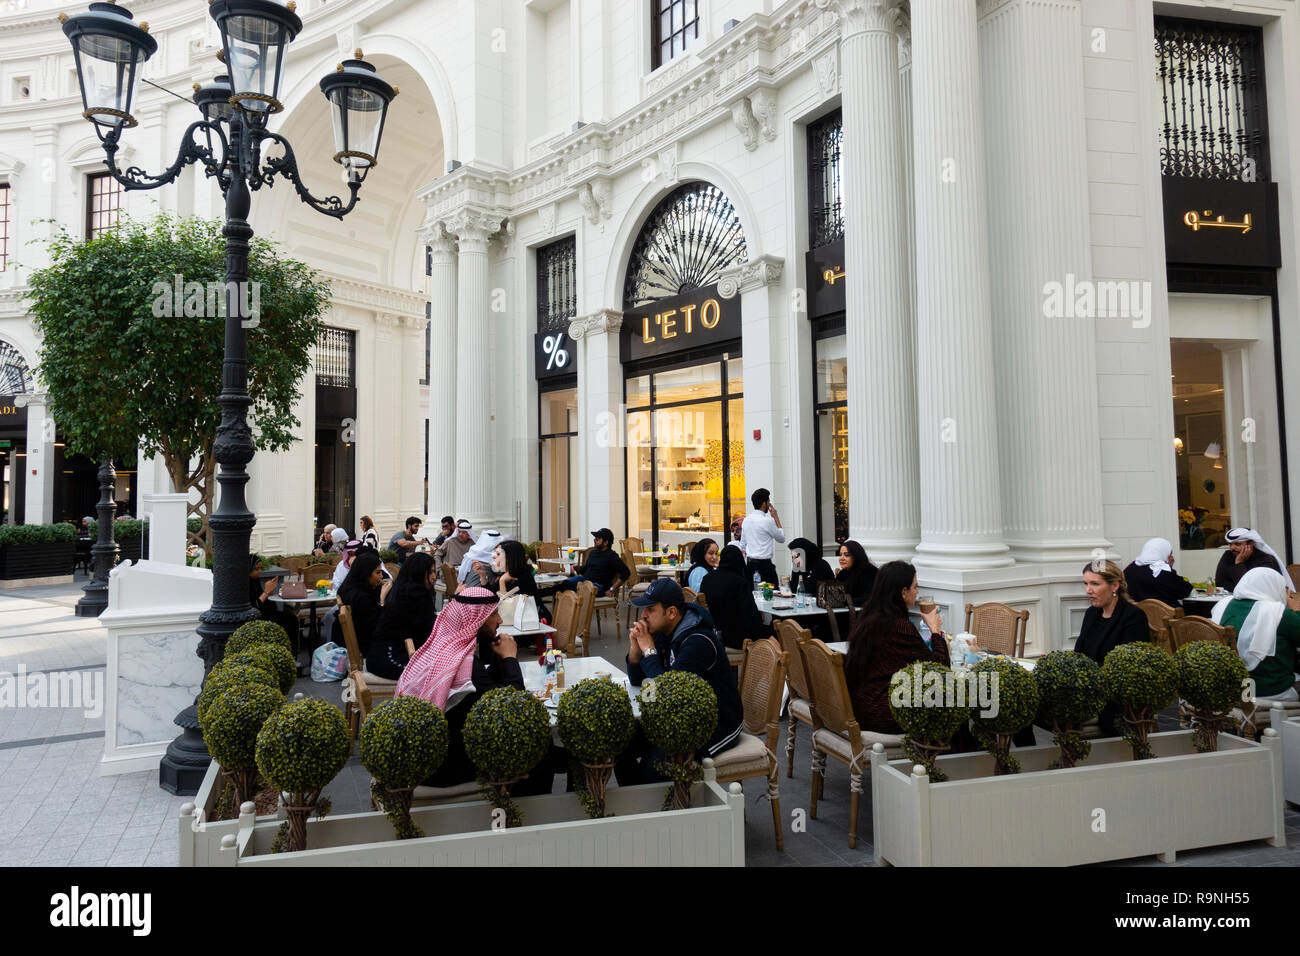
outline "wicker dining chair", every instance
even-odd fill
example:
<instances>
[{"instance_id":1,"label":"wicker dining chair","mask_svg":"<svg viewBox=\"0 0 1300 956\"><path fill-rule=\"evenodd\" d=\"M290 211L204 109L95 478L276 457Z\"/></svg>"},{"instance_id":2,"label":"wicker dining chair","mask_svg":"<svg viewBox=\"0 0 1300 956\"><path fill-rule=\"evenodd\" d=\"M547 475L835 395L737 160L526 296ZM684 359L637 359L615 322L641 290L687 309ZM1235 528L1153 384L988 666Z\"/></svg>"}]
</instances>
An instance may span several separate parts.
<instances>
[{"instance_id":1,"label":"wicker dining chair","mask_svg":"<svg viewBox=\"0 0 1300 956\"><path fill-rule=\"evenodd\" d=\"M884 744L888 759L902 758L902 736L861 730L854 715L844 669L844 656L830 649L821 640L811 639L799 643L810 693L813 724L813 756L809 818L816 819L817 802L823 791L826 757L831 756L849 767L851 786L848 847L856 847L858 811L863 784L862 775L870 772L870 749L877 742Z\"/></svg>"},{"instance_id":2,"label":"wicker dining chair","mask_svg":"<svg viewBox=\"0 0 1300 956\"><path fill-rule=\"evenodd\" d=\"M537 559L551 559L558 560L560 557L560 552L559 545L554 542L547 542L543 541L538 543L536 547L536 553Z\"/></svg>"},{"instance_id":3,"label":"wicker dining chair","mask_svg":"<svg viewBox=\"0 0 1300 956\"><path fill-rule=\"evenodd\" d=\"M279 566L290 572L297 574L301 573L311 562L311 558L304 556L291 556L280 559Z\"/></svg>"},{"instance_id":4,"label":"wicker dining chair","mask_svg":"<svg viewBox=\"0 0 1300 956\"><path fill-rule=\"evenodd\" d=\"M376 703L394 696L397 681L380 677L367 671L364 658L360 650L349 606L340 604L337 619L338 629L342 632L349 662L349 678L353 683L353 693L345 696L344 709L352 735L351 739L355 739L361 724L369 710L369 702L372 698ZM367 703L364 710L361 706L361 695L357 689L358 685L367 688Z\"/></svg>"},{"instance_id":5,"label":"wicker dining chair","mask_svg":"<svg viewBox=\"0 0 1300 956\"><path fill-rule=\"evenodd\" d=\"M445 589L444 594L444 602L450 600L459 587L458 574L457 569L451 565L444 563L441 567L440 571L444 584Z\"/></svg>"},{"instance_id":6,"label":"wicker dining chair","mask_svg":"<svg viewBox=\"0 0 1300 956\"><path fill-rule=\"evenodd\" d=\"M784 850L779 794L779 770L776 754L780 733L779 719L785 674L786 655L774 638L766 638L759 641L745 640L745 662L742 668L741 695L743 709L742 732L736 744L713 758L718 784L724 786L736 781L765 776L768 782L767 795L770 801L777 851Z\"/></svg>"},{"instance_id":7,"label":"wicker dining chair","mask_svg":"<svg viewBox=\"0 0 1300 956\"><path fill-rule=\"evenodd\" d=\"M1287 571L1293 586L1293 590L1300 592L1300 564L1292 564L1287 566Z\"/></svg>"},{"instance_id":8,"label":"wicker dining chair","mask_svg":"<svg viewBox=\"0 0 1300 956\"><path fill-rule=\"evenodd\" d=\"M834 641L838 642L846 640L852 631L857 619L857 611L845 585L834 582L820 582L818 592L818 602L826 611ZM849 620L848 633L841 635L838 611L847 610Z\"/></svg>"},{"instance_id":9,"label":"wicker dining chair","mask_svg":"<svg viewBox=\"0 0 1300 956\"><path fill-rule=\"evenodd\" d=\"M613 610L616 627L618 620L618 606L625 583L621 576L616 576L604 596L596 596L593 603L594 615L597 633L602 633L601 624L601 612L607 610Z\"/></svg>"},{"instance_id":10,"label":"wicker dining chair","mask_svg":"<svg viewBox=\"0 0 1300 956\"><path fill-rule=\"evenodd\" d=\"M965 605L965 631L974 635L978 640L980 649L989 653L1002 654L1013 657L1025 657L1027 623L1030 613L1027 609L1018 611L1004 604L996 602L987 602L979 605L969 604Z\"/></svg>"},{"instance_id":11,"label":"wicker dining chair","mask_svg":"<svg viewBox=\"0 0 1300 956\"><path fill-rule=\"evenodd\" d=\"M306 566L302 571L303 580L309 590L315 587L318 580L332 581L334 566L323 562L317 562Z\"/></svg>"},{"instance_id":12,"label":"wicker dining chair","mask_svg":"<svg viewBox=\"0 0 1300 956\"><path fill-rule=\"evenodd\" d=\"M552 624L556 629L552 636L552 645L557 650L569 655L575 642L580 598L576 591L563 591L556 594L554 602L553 620Z\"/></svg>"},{"instance_id":13,"label":"wicker dining chair","mask_svg":"<svg viewBox=\"0 0 1300 956\"><path fill-rule=\"evenodd\" d=\"M1147 599L1135 603L1146 614L1148 621L1150 638L1153 644L1170 655L1174 652L1171 639L1166 624L1170 619L1185 617L1185 609L1172 607L1156 599Z\"/></svg>"},{"instance_id":14,"label":"wicker dining chair","mask_svg":"<svg viewBox=\"0 0 1300 956\"><path fill-rule=\"evenodd\" d=\"M786 681L789 694L787 745L786 749L787 767L787 778L792 777L793 771L797 726L801 723L807 726L811 732L814 728L811 707L811 694L801 652L798 647L801 641L812 639L812 633L791 619L784 619L776 622L774 629L783 649L786 653Z\"/></svg>"},{"instance_id":15,"label":"wicker dining chair","mask_svg":"<svg viewBox=\"0 0 1300 956\"><path fill-rule=\"evenodd\" d=\"M1174 653L1185 644L1198 640L1207 640L1216 641L1236 650L1236 629L1231 626L1219 626L1209 619L1197 616L1179 618L1175 617L1167 620L1165 625L1171 636L1171 647Z\"/></svg>"},{"instance_id":16,"label":"wicker dining chair","mask_svg":"<svg viewBox=\"0 0 1300 956\"><path fill-rule=\"evenodd\" d=\"M654 581L658 575L658 568L648 563L637 563L636 552L646 552L645 540L640 537L628 537L621 540L620 549L623 555L623 559L630 569L634 571L640 581L648 583Z\"/></svg>"},{"instance_id":17,"label":"wicker dining chair","mask_svg":"<svg viewBox=\"0 0 1300 956\"><path fill-rule=\"evenodd\" d=\"M590 645L590 629L594 611L596 598L596 586L592 582L584 580L579 582L575 590L579 600L577 618L571 650L568 652L569 656L586 656Z\"/></svg>"}]
</instances>

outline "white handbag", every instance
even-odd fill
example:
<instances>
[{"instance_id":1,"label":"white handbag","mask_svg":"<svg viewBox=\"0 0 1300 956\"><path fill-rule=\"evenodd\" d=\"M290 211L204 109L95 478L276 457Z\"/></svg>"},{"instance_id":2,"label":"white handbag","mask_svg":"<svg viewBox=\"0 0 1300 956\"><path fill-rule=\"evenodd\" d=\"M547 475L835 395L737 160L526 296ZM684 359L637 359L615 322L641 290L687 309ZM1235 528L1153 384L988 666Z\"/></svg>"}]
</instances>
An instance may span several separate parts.
<instances>
[{"instance_id":1,"label":"white handbag","mask_svg":"<svg viewBox=\"0 0 1300 956\"><path fill-rule=\"evenodd\" d=\"M498 608L503 624L522 631L536 631L540 626L540 621L538 613L536 600L532 595L518 594L502 600Z\"/></svg>"}]
</instances>

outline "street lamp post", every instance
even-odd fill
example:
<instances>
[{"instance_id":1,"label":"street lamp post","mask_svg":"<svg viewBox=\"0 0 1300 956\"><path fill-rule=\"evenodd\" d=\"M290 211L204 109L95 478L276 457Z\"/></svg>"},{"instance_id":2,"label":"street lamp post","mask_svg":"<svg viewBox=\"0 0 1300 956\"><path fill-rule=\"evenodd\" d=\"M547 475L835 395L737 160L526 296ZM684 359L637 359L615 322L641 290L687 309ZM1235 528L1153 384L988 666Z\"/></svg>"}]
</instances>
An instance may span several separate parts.
<instances>
[{"instance_id":1,"label":"street lamp post","mask_svg":"<svg viewBox=\"0 0 1300 956\"><path fill-rule=\"evenodd\" d=\"M358 51L319 82L332 110L336 152L333 158L346 170L349 199L314 197L303 185L292 147L284 137L267 129L268 118L284 108L278 99L286 47L303 28L292 1L285 6L273 0L211 0L208 10L220 29L226 73L195 89L193 99L203 115L184 132L175 163L156 177L135 166L121 171L115 160L122 131L138 124L130 112L139 68L158 48L145 23L136 24L129 11L111 2L93 2L87 12L59 17L73 48L84 111L102 143L109 174L127 190L156 188L173 182L188 164L200 163L207 177L216 178L225 198L226 299L220 421L213 444L221 499L210 520L213 536L213 602L200 618L198 653L207 671L222 657L228 636L241 624L259 616L248 600L248 553L255 518L246 504L247 466L255 453L248 417L246 317L241 310L250 298L241 292L248 279L248 250L253 231L248 221L252 191L271 186L277 176L292 183L301 200L323 214L341 219L356 206L362 182L376 162L388 106L398 91L379 77ZM160 786L175 794L195 794L209 762L192 705L175 718L184 733L171 743L160 765ZM281 149L277 155L262 156L263 144Z\"/></svg>"}]
</instances>

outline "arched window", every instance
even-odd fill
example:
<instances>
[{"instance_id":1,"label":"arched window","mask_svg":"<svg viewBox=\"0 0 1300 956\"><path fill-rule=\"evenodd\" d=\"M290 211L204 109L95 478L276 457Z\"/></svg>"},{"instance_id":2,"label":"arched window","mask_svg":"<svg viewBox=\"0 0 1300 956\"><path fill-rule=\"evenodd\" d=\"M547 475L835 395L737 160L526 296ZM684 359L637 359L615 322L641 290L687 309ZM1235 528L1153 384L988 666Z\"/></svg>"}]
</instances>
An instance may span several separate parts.
<instances>
[{"instance_id":1,"label":"arched window","mask_svg":"<svg viewBox=\"0 0 1300 956\"><path fill-rule=\"evenodd\" d=\"M746 260L746 243L740 220L732 203L722 191L710 183L696 180L679 187L661 201L644 225L633 248L625 284L624 308L632 308L655 299L678 295L715 284L724 268Z\"/></svg>"},{"instance_id":2,"label":"arched window","mask_svg":"<svg viewBox=\"0 0 1300 956\"><path fill-rule=\"evenodd\" d=\"M0 341L0 394L5 395L23 394L33 391L33 380L31 372L21 353L9 343Z\"/></svg>"}]
</instances>

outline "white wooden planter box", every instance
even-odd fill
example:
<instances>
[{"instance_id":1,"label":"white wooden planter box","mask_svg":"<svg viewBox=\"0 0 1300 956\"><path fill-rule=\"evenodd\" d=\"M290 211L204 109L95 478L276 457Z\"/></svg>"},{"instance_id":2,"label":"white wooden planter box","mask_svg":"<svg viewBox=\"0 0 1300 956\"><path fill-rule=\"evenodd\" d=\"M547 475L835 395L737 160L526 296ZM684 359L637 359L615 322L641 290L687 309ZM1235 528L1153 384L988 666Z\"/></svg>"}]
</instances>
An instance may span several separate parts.
<instances>
[{"instance_id":1,"label":"white wooden planter box","mask_svg":"<svg viewBox=\"0 0 1300 956\"><path fill-rule=\"evenodd\" d=\"M334 816L308 821L307 851L271 854L271 847L281 820L244 814L238 820L194 825L194 811L183 807L180 823L181 866L576 866L744 866L744 797L739 783L724 791L710 765L703 781L693 788L691 809L666 812L660 810L668 783L607 790L607 812L615 815L597 820L587 818L575 793L516 798L526 825L509 829L492 829L492 809L483 799L412 809L412 818L427 834L421 839L397 840L385 814L374 812Z\"/></svg>"},{"instance_id":2,"label":"white wooden planter box","mask_svg":"<svg viewBox=\"0 0 1300 956\"><path fill-rule=\"evenodd\" d=\"M1279 720L1274 719L1273 726L1280 728L1283 748L1285 773L1284 793L1286 802L1300 805L1300 716Z\"/></svg>"},{"instance_id":3,"label":"white wooden planter box","mask_svg":"<svg viewBox=\"0 0 1300 956\"><path fill-rule=\"evenodd\" d=\"M214 761L210 765L193 803L182 806L179 822L179 866L216 866L218 853L223 836L238 834L240 823L238 819L215 822L211 819L221 795L220 768ZM257 817L258 821L277 825L285 815L282 809L275 815Z\"/></svg>"},{"instance_id":4,"label":"white wooden planter box","mask_svg":"<svg viewBox=\"0 0 1300 956\"><path fill-rule=\"evenodd\" d=\"M1064 866L1158 854L1164 862L1173 862L1176 851L1260 839L1284 847L1282 741L1271 727L1259 743L1220 733L1216 753L1196 753L1190 731L1156 733L1150 739L1156 758L1134 762L1130 745L1120 738L1094 740L1089 758L1074 768L1046 770L1059 748L1044 746L1014 750L1023 768L1019 774L992 777L993 759L986 753L940 756L937 761L950 780L937 784L908 760L887 760L882 749L873 748L871 774L875 862L911 866Z\"/></svg>"}]
</instances>

